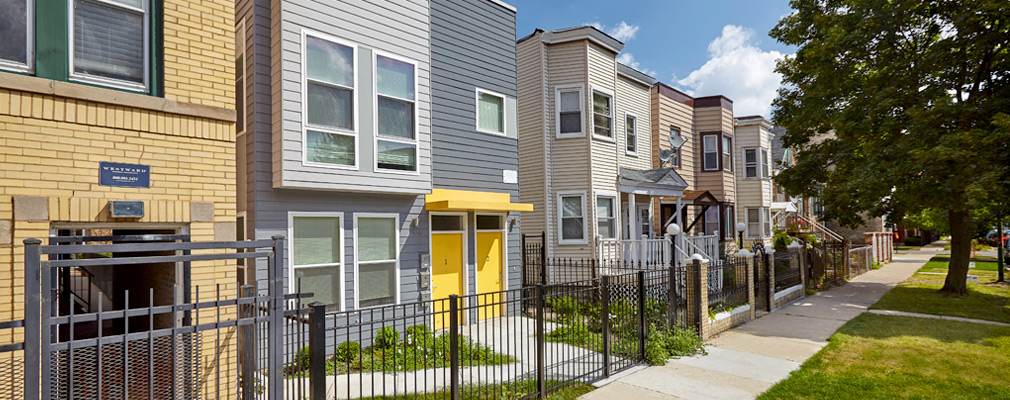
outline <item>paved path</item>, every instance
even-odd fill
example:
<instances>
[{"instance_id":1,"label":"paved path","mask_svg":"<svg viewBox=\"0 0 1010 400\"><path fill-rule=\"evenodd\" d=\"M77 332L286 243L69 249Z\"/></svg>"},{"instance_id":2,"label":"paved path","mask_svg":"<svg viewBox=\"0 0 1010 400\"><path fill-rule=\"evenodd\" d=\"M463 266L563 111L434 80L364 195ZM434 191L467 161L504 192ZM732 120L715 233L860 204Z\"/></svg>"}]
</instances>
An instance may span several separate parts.
<instances>
[{"instance_id":1,"label":"paved path","mask_svg":"<svg viewBox=\"0 0 1010 400\"><path fill-rule=\"evenodd\" d=\"M846 322L864 312L890 289L908 278L933 255L942 250L944 242L938 242L919 250L893 256L895 262L855 278L845 285L801 299L782 309L723 333L706 344L708 355L670 360L666 365L638 369L605 382L603 386L581 397L587 400L620 398L640 400L661 399L752 399L785 377L827 344L827 339Z\"/></svg>"},{"instance_id":2,"label":"paved path","mask_svg":"<svg viewBox=\"0 0 1010 400\"><path fill-rule=\"evenodd\" d=\"M880 310L876 309L866 311L869 313L882 315L899 316L922 318L947 320L963 322L983 324L1010 327L1010 323L1007 323L969 318L951 316L928 314L889 310Z\"/></svg>"}]
</instances>

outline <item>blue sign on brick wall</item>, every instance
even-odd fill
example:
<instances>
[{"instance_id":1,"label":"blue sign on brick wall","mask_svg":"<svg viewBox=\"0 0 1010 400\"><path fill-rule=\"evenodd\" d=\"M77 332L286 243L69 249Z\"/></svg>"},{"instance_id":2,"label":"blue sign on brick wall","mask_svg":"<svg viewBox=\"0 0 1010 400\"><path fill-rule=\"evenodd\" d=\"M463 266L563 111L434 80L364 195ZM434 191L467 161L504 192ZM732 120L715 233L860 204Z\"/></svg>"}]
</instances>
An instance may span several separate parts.
<instances>
[{"instance_id":1,"label":"blue sign on brick wall","mask_svg":"<svg viewBox=\"0 0 1010 400\"><path fill-rule=\"evenodd\" d=\"M104 186L135 187L146 188L150 187L150 165L131 164L107 162L100 162L99 171L99 185Z\"/></svg>"}]
</instances>

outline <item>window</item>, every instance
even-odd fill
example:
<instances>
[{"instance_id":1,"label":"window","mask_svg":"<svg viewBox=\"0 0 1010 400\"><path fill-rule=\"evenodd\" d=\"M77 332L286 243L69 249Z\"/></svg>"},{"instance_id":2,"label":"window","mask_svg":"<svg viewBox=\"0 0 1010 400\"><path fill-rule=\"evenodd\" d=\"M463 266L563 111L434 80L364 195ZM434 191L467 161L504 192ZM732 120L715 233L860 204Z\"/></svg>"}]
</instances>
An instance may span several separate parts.
<instances>
[{"instance_id":1,"label":"window","mask_svg":"<svg viewBox=\"0 0 1010 400\"><path fill-rule=\"evenodd\" d=\"M481 230L503 230L502 216L498 215L476 215L476 229Z\"/></svg>"},{"instance_id":2,"label":"window","mask_svg":"<svg viewBox=\"0 0 1010 400\"><path fill-rule=\"evenodd\" d=\"M4 10L0 15L0 38L4 38L0 43L0 68L8 69L21 72L30 72L33 66L34 58L34 0L0 0L0 10Z\"/></svg>"},{"instance_id":3,"label":"window","mask_svg":"<svg viewBox=\"0 0 1010 400\"><path fill-rule=\"evenodd\" d=\"M745 148L744 151L744 168L745 178L760 178L758 170L760 161L758 157L758 152L756 148Z\"/></svg>"},{"instance_id":4,"label":"window","mask_svg":"<svg viewBox=\"0 0 1010 400\"><path fill-rule=\"evenodd\" d=\"M303 146L304 162L324 166L357 167L357 141L355 111L355 74L356 47L321 38L306 33L303 38L303 73L304 129Z\"/></svg>"},{"instance_id":5,"label":"window","mask_svg":"<svg viewBox=\"0 0 1010 400\"><path fill-rule=\"evenodd\" d=\"M417 172L416 109L415 99L416 67L414 63L376 53L375 60L376 120L376 169L398 171Z\"/></svg>"},{"instance_id":6,"label":"window","mask_svg":"<svg viewBox=\"0 0 1010 400\"><path fill-rule=\"evenodd\" d=\"M431 231L462 231L466 229L463 226L462 219L459 215L443 215L433 214L431 217Z\"/></svg>"},{"instance_id":7,"label":"window","mask_svg":"<svg viewBox=\"0 0 1010 400\"><path fill-rule=\"evenodd\" d=\"M771 223L772 225L771 217L770 208L763 208L764 221L763 219L764 226L763 235L766 236L771 236L772 234Z\"/></svg>"},{"instance_id":8,"label":"window","mask_svg":"<svg viewBox=\"0 0 1010 400\"><path fill-rule=\"evenodd\" d=\"M314 294L309 298L303 298L304 304L319 302L326 304L328 309L339 310L342 302L342 237L341 218L337 216L317 215L296 215L291 217L291 257L293 279L289 284L289 291Z\"/></svg>"},{"instance_id":9,"label":"window","mask_svg":"<svg viewBox=\"0 0 1010 400\"><path fill-rule=\"evenodd\" d=\"M761 158L762 178L766 179L771 177L770 172L770 165L771 161L769 157L768 150L762 147L761 152Z\"/></svg>"},{"instance_id":10,"label":"window","mask_svg":"<svg viewBox=\"0 0 1010 400\"><path fill-rule=\"evenodd\" d=\"M397 217L375 216L355 216L357 276L357 295L359 308L395 304L398 300L398 241Z\"/></svg>"},{"instance_id":11,"label":"window","mask_svg":"<svg viewBox=\"0 0 1010 400\"><path fill-rule=\"evenodd\" d=\"M705 234L710 235L714 234L719 230L720 222L720 206L710 206L705 212L704 218L705 222Z\"/></svg>"},{"instance_id":12,"label":"window","mask_svg":"<svg viewBox=\"0 0 1010 400\"><path fill-rule=\"evenodd\" d=\"M148 91L149 32L149 0L74 0L70 9L71 32L70 49L70 79L131 90Z\"/></svg>"},{"instance_id":13,"label":"window","mask_svg":"<svg viewBox=\"0 0 1010 400\"><path fill-rule=\"evenodd\" d=\"M718 141L718 137L714 135L703 136L703 169L707 171L712 171L719 170Z\"/></svg>"},{"instance_id":14,"label":"window","mask_svg":"<svg viewBox=\"0 0 1010 400\"><path fill-rule=\"evenodd\" d=\"M626 112L626 119L625 123L626 133L626 152L630 155L637 155L637 116Z\"/></svg>"},{"instance_id":15,"label":"window","mask_svg":"<svg viewBox=\"0 0 1010 400\"><path fill-rule=\"evenodd\" d=\"M479 89L477 89L477 111L476 109L477 130L481 132L497 134L505 134L505 96Z\"/></svg>"},{"instance_id":16,"label":"window","mask_svg":"<svg viewBox=\"0 0 1010 400\"><path fill-rule=\"evenodd\" d=\"M681 151L684 145L680 145L682 146L676 149L673 149L673 157L671 160L671 165L675 167L682 167L681 160ZM682 137L679 129L671 126L670 131L670 137L676 136L677 137Z\"/></svg>"},{"instance_id":17,"label":"window","mask_svg":"<svg viewBox=\"0 0 1010 400\"><path fill-rule=\"evenodd\" d=\"M613 129L613 117L612 96L594 89L593 94L593 119L594 135L613 139L612 127Z\"/></svg>"},{"instance_id":18,"label":"window","mask_svg":"<svg viewBox=\"0 0 1010 400\"><path fill-rule=\"evenodd\" d=\"M756 208L746 208L747 228L747 236L752 238L759 237L764 237L761 233L761 210Z\"/></svg>"},{"instance_id":19,"label":"window","mask_svg":"<svg viewBox=\"0 0 1010 400\"><path fill-rule=\"evenodd\" d=\"M584 194L559 194L558 199L558 208L560 231L559 244L582 244L587 243L587 237L585 224L584 201Z\"/></svg>"},{"instance_id":20,"label":"window","mask_svg":"<svg viewBox=\"0 0 1010 400\"><path fill-rule=\"evenodd\" d=\"M610 239L617 238L616 209L615 207L616 197L598 195L596 201L597 231L597 235L603 238Z\"/></svg>"},{"instance_id":21,"label":"window","mask_svg":"<svg viewBox=\"0 0 1010 400\"><path fill-rule=\"evenodd\" d=\"M638 221L640 225L639 228L639 234L644 237L652 237L652 225L651 221L650 208L646 206L639 208L639 217Z\"/></svg>"},{"instance_id":22,"label":"window","mask_svg":"<svg viewBox=\"0 0 1010 400\"><path fill-rule=\"evenodd\" d=\"M731 160L732 148L731 139L725 136L722 137L722 145L721 149L722 155L721 165L723 170L732 171L732 164Z\"/></svg>"},{"instance_id":23,"label":"window","mask_svg":"<svg viewBox=\"0 0 1010 400\"><path fill-rule=\"evenodd\" d=\"M735 230L735 219L734 206L728 205L725 208L725 216L724 218L725 224L723 228L723 233L721 236L724 238L732 240Z\"/></svg>"},{"instance_id":24,"label":"window","mask_svg":"<svg viewBox=\"0 0 1010 400\"><path fill-rule=\"evenodd\" d=\"M245 120L246 105L245 86L246 83L245 78L245 49L245 36L246 32L245 27L245 21L240 21L236 27L235 43L236 45L236 72L235 87L236 127L237 136L244 133L246 129Z\"/></svg>"},{"instance_id":25,"label":"window","mask_svg":"<svg viewBox=\"0 0 1010 400\"><path fill-rule=\"evenodd\" d=\"M556 119L557 123L557 137L575 137L584 135L584 120L582 116L583 106L583 92L581 86L572 88L560 88L556 89L556 97L555 99L557 111Z\"/></svg>"}]
</instances>

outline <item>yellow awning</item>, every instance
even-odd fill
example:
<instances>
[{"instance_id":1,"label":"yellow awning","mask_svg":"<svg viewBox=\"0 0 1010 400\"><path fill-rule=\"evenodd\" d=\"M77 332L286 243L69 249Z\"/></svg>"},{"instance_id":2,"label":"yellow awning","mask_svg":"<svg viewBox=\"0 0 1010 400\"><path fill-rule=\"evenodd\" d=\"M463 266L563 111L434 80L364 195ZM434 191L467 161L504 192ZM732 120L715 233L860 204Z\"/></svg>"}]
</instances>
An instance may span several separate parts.
<instances>
[{"instance_id":1,"label":"yellow awning","mask_svg":"<svg viewBox=\"0 0 1010 400\"><path fill-rule=\"evenodd\" d=\"M533 211L533 204L512 203L508 193L483 192L440 189L433 189L432 193L426 196L426 210L432 211Z\"/></svg>"}]
</instances>

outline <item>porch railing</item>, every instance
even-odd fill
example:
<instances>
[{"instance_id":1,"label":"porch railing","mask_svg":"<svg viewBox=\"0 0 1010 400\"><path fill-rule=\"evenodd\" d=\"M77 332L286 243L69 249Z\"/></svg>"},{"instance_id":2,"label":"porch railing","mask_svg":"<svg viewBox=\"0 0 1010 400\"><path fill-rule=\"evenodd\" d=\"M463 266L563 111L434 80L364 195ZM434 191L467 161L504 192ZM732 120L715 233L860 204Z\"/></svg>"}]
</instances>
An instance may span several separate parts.
<instances>
[{"instance_id":1,"label":"porch railing","mask_svg":"<svg viewBox=\"0 0 1010 400\"><path fill-rule=\"evenodd\" d=\"M696 253L701 254L705 259L713 260L719 253L719 232L715 231L713 235L707 235L685 236L684 240L686 249L687 252L692 254Z\"/></svg>"},{"instance_id":2,"label":"porch railing","mask_svg":"<svg viewBox=\"0 0 1010 400\"><path fill-rule=\"evenodd\" d=\"M632 239L628 240L618 239L606 239L597 237L596 242L597 256L600 261L619 261L640 263L647 267L655 265L666 266L670 264L672 243L669 239Z\"/></svg>"}]
</instances>

